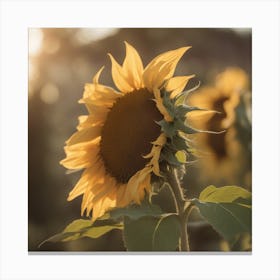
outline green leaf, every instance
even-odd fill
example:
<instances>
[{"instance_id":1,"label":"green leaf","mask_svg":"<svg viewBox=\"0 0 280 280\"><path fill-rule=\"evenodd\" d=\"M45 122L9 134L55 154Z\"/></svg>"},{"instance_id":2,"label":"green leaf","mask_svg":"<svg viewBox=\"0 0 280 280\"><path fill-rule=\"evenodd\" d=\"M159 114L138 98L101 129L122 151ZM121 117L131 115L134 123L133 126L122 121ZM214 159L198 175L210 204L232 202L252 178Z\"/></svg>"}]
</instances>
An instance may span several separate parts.
<instances>
[{"instance_id":1,"label":"green leaf","mask_svg":"<svg viewBox=\"0 0 280 280\"><path fill-rule=\"evenodd\" d=\"M177 151L175 155L177 159L180 163L185 163L187 162L186 157L186 153L184 151L180 150L181 151Z\"/></svg>"},{"instance_id":2,"label":"green leaf","mask_svg":"<svg viewBox=\"0 0 280 280\"><path fill-rule=\"evenodd\" d=\"M62 241L60 242L73 241L81 238L88 237L93 238L97 238L101 236L114 229L121 229L123 228L123 224L114 222L115 221L109 220L104 220L104 219L93 222L90 220L79 219L70 223L62 232L55 235L42 242L39 246L39 247L45 243L46 242L57 242Z\"/></svg>"},{"instance_id":3,"label":"green leaf","mask_svg":"<svg viewBox=\"0 0 280 280\"><path fill-rule=\"evenodd\" d=\"M152 216L156 217L161 215L162 211L158 205L153 205L146 201L144 201L139 205L132 205L128 207L124 208L119 208L115 209L110 212L110 215L112 219L117 219L124 216L128 217L135 220L140 218L144 216Z\"/></svg>"},{"instance_id":4,"label":"green leaf","mask_svg":"<svg viewBox=\"0 0 280 280\"><path fill-rule=\"evenodd\" d=\"M180 233L180 225L176 214L167 214L160 218L154 217L149 216L143 217L137 220L132 220L126 217L124 223L124 239L125 245L128 251L175 251L178 245Z\"/></svg>"},{"instance_id":5,"label":"green leaf","mask_svg":"<svg viewBox=\"0 0 280 280\"><path fill-rule=\"evenodd\" d=\"M132 220L126 217L124 220L124 230L123 232L125 245L128 251L152 251L153 249L153 235L154 231L159 219L155 217L147 216L141 218L137 220Z\"/></svg>"},{"instance_id":6,"label":"green leaf","mask_svg":"<svg viewBox=\"0 0 280 280\"><path fill-rule=\"evenodd\" d=\"M180 230L180 223L177 215L176 214L172 214L172 215L163 216L158 222L155 228L155 230L153 236L153 250L156 251L174 251L177 249L179 242L181 228Z\"/></svg>"},{"instance_id":7,"label":"green leaf","mask_svg":"<svg viewBox=\"0 0 280 280\"><path fill-rule=\"evenodd\" d=\"M176 213L176 207L173 196L171 192L171 187L166 181L161 187L157 194L155 195L153 195L151 199L153 204L159 205L163 212L168 213Z\"/></svg>"},{"instance_id":8,"label":"green leaf","mask_svg":"<svg viewBox=\"0 0 280 280\"><path fill-rule=\"evenodd\" d=\"M251 208L242 205L237 203L221 203L205 202L194 199L193 202L197 206L199 210L201 215L212 225L215 230L221 234L224 238L228 240L232 240L238 234L247 232L251 234Z\"/></svg>"},{"instance_id":9,"label":"green leaf","mask_svg":"<svg viewBox=\"0 0 280 280\"><path fill-rule=\"evenodd\" d=\"M121 224L117 224L113 225L101 226L96 227L92 227L90 228L82 234L82 237L89 237L94 239L95 238L101 237L103 235L114 229L123 229L123 225Z\"/></svg>"},{"instance_id":10,"label":"green leaf","mask_svg":"<svg viewBox=\"0 0 280 280\"><path fill-rule=\"evenodd\" d=\"M93 222L91 220L77 219L72 222L67 226L66 227L63 232L65 233L68 232L78 232L82 230L91 226L92 226Z\"/></svg>"},{"instance_id":11,"label":"green leaf","mask_svg":"<svg viewBox=\"0 0 280 280\"><path fill-rule=\"evenodd\" d=\"M235 201L238 199L243 199L238 201L241 201L239 202L248 203L251 199L251 193L245 189L237 186L226 186L218 188L212 185L207 187L200 193L199 199L200 201L211 202L222 202L226 203Z\"/></svg>"},{"instance_id":12,"label":"green leaf","mask_svg":"<svg viewBox=\"0 0 280 280\"><path fill-rule=\"evenodd\" d=\"M243 188L235 186L226 186L218 188L212 185L204 189L201 193L198 199L194 199L193 202L198 208L201 214L213 227L217 231L227 240L231 240L241 233L251 233L252 222L251 203L251 193Z\"/></svg>"}]
</instances>

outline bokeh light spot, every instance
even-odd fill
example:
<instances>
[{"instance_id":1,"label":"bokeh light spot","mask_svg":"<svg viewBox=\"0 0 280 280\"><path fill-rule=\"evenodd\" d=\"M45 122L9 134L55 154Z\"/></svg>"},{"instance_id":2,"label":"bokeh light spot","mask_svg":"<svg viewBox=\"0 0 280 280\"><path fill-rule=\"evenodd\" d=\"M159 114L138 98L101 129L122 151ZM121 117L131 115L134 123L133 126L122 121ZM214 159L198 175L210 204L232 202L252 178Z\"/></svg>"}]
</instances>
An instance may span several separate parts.
<instances>
[{"instance_id":1,"label":"bokeh light spot","mask_svg":"<svg viewBox=\"0 0 280 280\"><path fill-rule=\"evenodd\" d=\"M51 104L55 103L58 99L60 94L59 91L58 87L54 84L50 83L46 83L42 88L40 92L40 97L43 102L47 104Z\"/></svg>"},{"instance_id":2,"label":"bokeh light spot","mask_svg":"<svg viewBox=\"0 0 280 280\"><path fill-rule=\"evenodd\" d=\"M76 34L75 38L79 44L87 44L92 42L93 41L97 41L105 38L112 35L116 34L118 31L118 29L116 28L96 28L92 29L88 28L82 28L84 29L80 29Z\"/></svg>"}]
</instances>

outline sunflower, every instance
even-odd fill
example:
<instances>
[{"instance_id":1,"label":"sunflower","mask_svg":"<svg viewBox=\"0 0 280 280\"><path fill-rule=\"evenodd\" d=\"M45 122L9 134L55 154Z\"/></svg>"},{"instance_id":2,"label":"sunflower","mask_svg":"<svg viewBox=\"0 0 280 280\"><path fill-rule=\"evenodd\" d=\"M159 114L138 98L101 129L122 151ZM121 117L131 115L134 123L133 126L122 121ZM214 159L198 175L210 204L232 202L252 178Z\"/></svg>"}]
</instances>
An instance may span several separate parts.
<instances>
[{"instance_id":1,"label":"sunflower","mask_svg":"<svg viewBox=\"0 0 280 280\"><path fill-rule=\"evenodd\" d=\"M65 148L66 158L60 162L65 167L72 170L84 169L81 177L68 197L68 202L83 194L81 216L85 213L94 220L101 216L107 211L116 207L124 207L132 203L140 204L146 193L150 193L152 189L152 177L161 177L160 163L163 158L170 159L170 150L173 157L179 144L186 152L188 148L184 136L178 134L180 129L182 134L192 132L191 128L184 125L185 116L189 109L184 106L177 106L175 103L188 82L194 75L173 77L176 66L182 56L191 47L184 47L169 51L157 56L144 68L138 51L125 41L126 55L122 65L118 64L113 56L109 54L112 65L112 77L117 90L102 84L98 81L104 67L99 70L93 78L93 82L85 85L83 97L79 102L85 104L89 114L85 116L80 116L77 130L66 142Z\"/></svg>"},{"instance_id":2,"label":"sunflower","mask_svg":"<svg viewBox=\"0 0 280 280\"><path fill-rule=\"evenodd\" d=\"M213 180L223 178L232 179L242 166L242 157L240 157L242 151L242 147L237 137L237 131L235 125L237 116L236 110L240 103L242 96L249 90L249 81L248 76L244 70L236 67L231 67L217 75L215 82L213 86L205 86L198 90L194 95L190 96L188 100L189 104L195 104L200 107L209 109L209 112L200 112L193 114L190 120L193 126L204 130L217 131L224 131L224 133L216 134L212 134L206 133L197 135L195 141L204 156L200 161L202 165L202 169L205 174Z\"/></svg>"}]
</instances>

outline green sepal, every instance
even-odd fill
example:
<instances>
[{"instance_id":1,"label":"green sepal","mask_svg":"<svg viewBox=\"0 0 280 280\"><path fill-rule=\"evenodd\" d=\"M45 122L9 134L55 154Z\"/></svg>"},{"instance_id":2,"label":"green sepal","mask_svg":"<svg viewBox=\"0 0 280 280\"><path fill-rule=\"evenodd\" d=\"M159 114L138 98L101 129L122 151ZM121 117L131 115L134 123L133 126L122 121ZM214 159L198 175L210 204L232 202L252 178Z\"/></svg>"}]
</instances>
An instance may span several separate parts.
<instances>
[{"instance_id":1,"label":"green sepal","mask_svg":"<svg viewBox=\"0 0 280 280\"><path fill-rule=\"evenodd\" d=\"M162 121L155 122L160 125L162 130L165 134L167 137L172 138L175 134L176 136L176 129L173 122L167 122L164 120L160 120Z\"/></svg>"},{"instance_id":2,"label":"green sepal","mask_svg":"<svg viewBox=\"0 0 280 280\"><path fill-rule=\"evenodd\" d=\"M183 132L187 134L194 134L200 132L200 131L196 129L186 125L183 120L177 119L175 123L174 122L175 131L177 131L178 130Z\"/></svg>"},{"instance_id":3,"label":"green sepal","mask_svg":"<svg viewBox=\"0 0 280 280\"><path fill-rule=\"evenodd\" d=\"M176 105L180 105L185 104L187 98L190 93L194 91L200 87L200 80L198 84L199 85L197 85L192 88L188 90L184 91L176 96L175 99L175 103Z\"/></svg>"},{"instance_id":4,"label":"green sepal","mask_svg":"<svg viewBox=\"0 0 280 280\"><path fill-rule=\"evenodd\" d=\"M187 152L189 148L185 139L184 139L178 135L175 135L171 140L171 145L177 150L185 150Z\"/></svg>"},{"instance_id":5,"label":"green sepal","mask_svg":"<svg viewBox=\"0 0 280 280\"><path fill-rule=\"evenodd\" d=\"M170 116L174 118L176 114L176 108L174 102L169 98L170 94L169 92L165 91L161 91L161 95L163 102L163 104L167 110L170 115Z\"/></svg>"},{"instance_id":6,"label":"green sepal","mask_svg":"<svg viewBox=\"0 0 280 280\"><path fill-rule=\"evenodd\" d=\"M206 111L208 110L197 107L190 106L183 104L176 107L176 116L180 118L181 117L185 117L189 112L196 111Z\"/></svg>"},{"instance_id":7,"label":"green sepal","mask_svg":"<svg viewBox=\"0 0 280 280\"><path fill-rule=\"evenodd\" d=\"M175 157L175 152L174 152L169 149L168 150L166 146L165 149L164 147L161 153L161 157L171 165L178 166L180 166L182 163L179 161L178 160L176 156Z\"/></svg>"}]
</instances>

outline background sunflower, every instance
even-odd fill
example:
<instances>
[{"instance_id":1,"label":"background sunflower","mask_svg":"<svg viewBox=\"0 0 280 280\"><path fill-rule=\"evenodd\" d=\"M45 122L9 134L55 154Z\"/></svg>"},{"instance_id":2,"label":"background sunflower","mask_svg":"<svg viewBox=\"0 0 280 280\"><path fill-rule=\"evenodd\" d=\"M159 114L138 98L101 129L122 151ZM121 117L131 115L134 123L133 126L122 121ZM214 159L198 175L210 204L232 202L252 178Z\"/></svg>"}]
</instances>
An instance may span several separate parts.
<instances>
[{"instance_id":1,"label":"background sunflower","mask_svg":"<svg viewBox=\"0 0 280 280\"><path fill-rule=\"evenodd\" d=\"M122 61L125 55L122 42L127 41L131 42L141 54L145 66L157 54L191 44L192 48L186 55L187 59L182 59L176 70L176 76L196 74L196 78L187 85L190 89L200 80L202 85L212 84L215 76L229 66L237 66L246 71L250 81L251 73L251 30L236 31L229 29L55 29L30 29L29 59L29 187L28 193L29 235L28 247L30 251L43 250L77 250L81 251L92 250L125 250L122 244L121 236L118 231L113 231L96 240L80 240L67 243L47 244L38 249L40 242L64 227L64 225L79 217L81 198L71 203L65 201L68 193L78 180L81 174L77 172L65 177L65 170L58 163L63 156L63 143L75 130L78 116L86 114L85 109L76 102L81 97L83 85L92 79L92 74L100 69L108 52L112 52L117 61ZM219 246L219 237L207 227L199 230L195 228L190 233L193 250L217 250ZM199 193L201 187L213 183L204 170L200 168L198 164L189 165L184 181L188 194ZM248 160L242 170L250 175L251 167L250 136L244 132L244 125L235 127L242 137L236 140L243 147L247 154ZM233 178L217 178L217 184L239 184L250 189L250 179L243 183L243 175L236 173ZM160 199L167 209L172 207L167 197L163 195ZM108 75L102 77L104 84L113 86L112 78ZM244 113L245 109L250 111L250 101L240 113ZM109 58L105 65L106 70L110 69L110 63ZM205 185L201 185L199 178L203 178Z\"/></svg>"}]
</instances>

